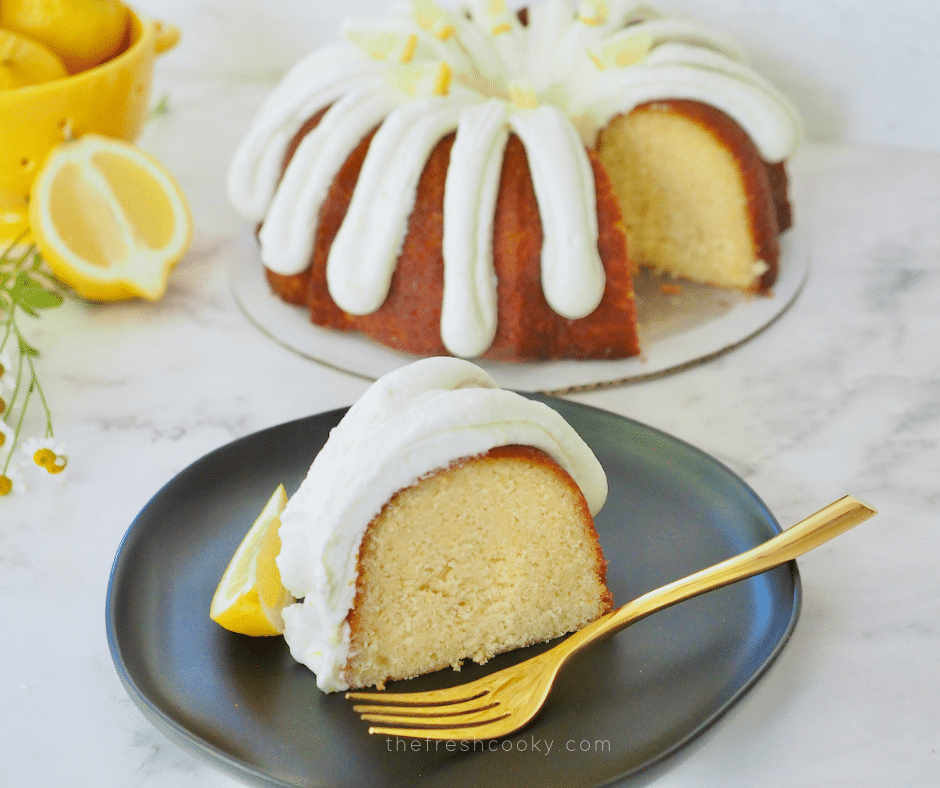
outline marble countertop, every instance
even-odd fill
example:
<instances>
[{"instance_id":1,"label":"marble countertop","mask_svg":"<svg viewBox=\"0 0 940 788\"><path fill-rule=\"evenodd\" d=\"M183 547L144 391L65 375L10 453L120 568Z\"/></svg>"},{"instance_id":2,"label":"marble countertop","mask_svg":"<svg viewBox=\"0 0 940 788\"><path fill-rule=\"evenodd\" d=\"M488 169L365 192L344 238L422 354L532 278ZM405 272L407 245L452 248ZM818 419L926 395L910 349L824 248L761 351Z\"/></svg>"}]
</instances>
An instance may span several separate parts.
<instances>
[{"instance_id":1,"label":"marble countertop","mask_svg":"<svg viewBox=\"0 0 940 788\"><path fill-rule=\"evenodd\" d=\"M811 143L799 158L797 219L810 240L812 263L808 283L794 305L772 326L734 351L675 375L570 397L658 427L712 454L750 484L784 526L844 494L851 493L879 508L879 516L799 560L805 601L793 637L769 672L722 718L690 746L626 785L665 788L848 786L867 788L935 785L940 774L940 484L940 311L940 153ZM236 785L230 777L179 749L153 727L128 697L113 666L105 635L105 595L112 562L126 529L154 493L183 468L216 447L270 425L349 404L365 390L369 381L304 359L264 336L241 312L230 289L229 264L245 227L226 203L223 181L226 164L269 82L192 76L156 86L168 96L168 111L152 120L140 142L175 172L192 202L196 237L161 302L95 305L72 300L26 328L43 352L39 369L58 437L70 447L70 465L63 484L31 477L28 491L0 501L0 682L2 786L76 785L211 788Z\"/></svg>"}]
</instances>

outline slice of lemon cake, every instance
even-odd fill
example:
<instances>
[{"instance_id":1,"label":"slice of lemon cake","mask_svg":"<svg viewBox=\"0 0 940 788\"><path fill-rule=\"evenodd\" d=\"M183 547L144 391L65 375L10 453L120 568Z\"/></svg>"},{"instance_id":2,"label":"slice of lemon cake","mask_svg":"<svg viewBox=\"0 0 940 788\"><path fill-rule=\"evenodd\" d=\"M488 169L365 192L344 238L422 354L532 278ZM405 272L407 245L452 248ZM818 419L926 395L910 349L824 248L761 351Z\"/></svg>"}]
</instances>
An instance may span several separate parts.
<instances>
[{"instance_id":1,"label":"slice of lemon cake","mask_svg":"<svg viewBox=\"0 0 940 788\"><path fill-rule=\"evenodd\" d=\"M594 454L568 423L547 405L499 388L488 374L466 360L436 357L412 363L376 381L336 427L281 516L279 568L284 586L299 601L283 609L284 633L293 657L316 672L319 689L327 691L376 686L473 660L482 663L498 653L572 632L611 609L612 600L604 582L606 567L592 519L607 497L607 479Z\"/></svg>"}]
</instances>

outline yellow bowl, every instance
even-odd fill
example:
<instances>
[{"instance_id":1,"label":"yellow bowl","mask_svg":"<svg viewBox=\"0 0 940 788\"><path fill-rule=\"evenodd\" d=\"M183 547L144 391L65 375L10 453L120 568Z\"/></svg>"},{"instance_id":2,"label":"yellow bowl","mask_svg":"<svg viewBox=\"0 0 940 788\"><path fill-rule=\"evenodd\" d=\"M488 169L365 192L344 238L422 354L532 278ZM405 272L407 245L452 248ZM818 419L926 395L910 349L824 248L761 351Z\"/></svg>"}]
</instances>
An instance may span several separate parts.
<instances>
[{"instance_id":1,"label":"yellow bowl","mask_svg":"<svg viewBox=\"0 0 940 788\"><path fill-rule=\"evenodd\" d=\"M131 9L127 43L120 54L97 66L61 79L13 89L0 90L0 243L9 243L27 231L28 196L33 181L51 150L68 137L93 132L135 142L148 118L155 57L176 45L181 34L175 26L141 17Z\"/></svg>"}]
</instances>

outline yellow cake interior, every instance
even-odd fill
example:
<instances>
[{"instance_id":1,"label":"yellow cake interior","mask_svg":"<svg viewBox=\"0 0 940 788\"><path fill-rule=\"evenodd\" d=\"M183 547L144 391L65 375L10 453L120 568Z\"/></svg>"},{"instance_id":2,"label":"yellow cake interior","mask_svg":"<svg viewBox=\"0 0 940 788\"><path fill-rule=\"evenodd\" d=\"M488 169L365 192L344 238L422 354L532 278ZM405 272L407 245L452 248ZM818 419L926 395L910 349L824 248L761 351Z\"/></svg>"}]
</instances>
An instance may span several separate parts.
<instances>
[{"instance_id":1,"label":"yellow cake interior","mask_svg":"<svg viewBox=\"0 0 940 788\"><path fill-rule=\"evenodd\" d=\"M351 687L383 686L387 679L408 678L450 666L458 668L464 658L483 663L499 652L550 639L577 629L610 609L610 597L604 582L604 562L597 545L593 522L579 489L561 468L540 451L525 449L516 456L485 455L460 462L397 493L368 528L360 552L357 597L351 620L351 649L344 676Z\"/></svg>"},{"instance_id":2,"label":"yellow cake interior","mask_svg":"<svg viewBox=\"0 0 940 788\"><path fill-rule=\"evenodd\" d=\"M628 249L635 264L665 271L676 276L725 287L747 289L766 268L755 256L745 187L740 169L732 153L703 126L679 114L661 110L652 105L615 118L600 134L597 152L610 177L619 202L627 230Z\"/></svg>"}]
</instances>

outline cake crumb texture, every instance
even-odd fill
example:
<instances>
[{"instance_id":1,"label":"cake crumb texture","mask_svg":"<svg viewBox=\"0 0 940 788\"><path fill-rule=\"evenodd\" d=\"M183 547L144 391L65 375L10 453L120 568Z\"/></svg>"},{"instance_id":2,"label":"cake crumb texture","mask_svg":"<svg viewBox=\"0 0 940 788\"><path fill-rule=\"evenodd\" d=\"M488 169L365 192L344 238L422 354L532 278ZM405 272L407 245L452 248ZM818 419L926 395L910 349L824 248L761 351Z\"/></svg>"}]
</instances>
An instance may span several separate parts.
<instances>
[{"instance_id":1,"label":"cake crumb texture","mask_svg":"<svg viewBox=\"0 0 940 788\"><path fill-rule=\"evenodd\" d=\"M598 154L614 186L627 229L628 247L634 262L684 279L729 288L765 292L775 280L779 251L777 239L780 229L766 165L744 132L726 115L695 101L653 102L614 119L600 134Z\"/></svg>"},{"instance_id":2,"label":"cake crumb texture","mask_svg":"<svg viewBox=\"0 0 940 788\"><path fill-rule=\"evenodd\" d=\"M351 687L383 686L386 680L408 678L471 660L482 664L500 652L551 639L578 629L610 610L612 600L605 584L605 564L587 505L577 485L547 454L529 447L511 446L498 448L478 457L462 460L397 493L369 526L360 549L356 604L350 616L351 646L344 677Z\"/></svg>"}]
</instances>

